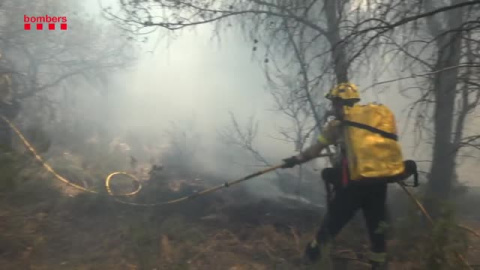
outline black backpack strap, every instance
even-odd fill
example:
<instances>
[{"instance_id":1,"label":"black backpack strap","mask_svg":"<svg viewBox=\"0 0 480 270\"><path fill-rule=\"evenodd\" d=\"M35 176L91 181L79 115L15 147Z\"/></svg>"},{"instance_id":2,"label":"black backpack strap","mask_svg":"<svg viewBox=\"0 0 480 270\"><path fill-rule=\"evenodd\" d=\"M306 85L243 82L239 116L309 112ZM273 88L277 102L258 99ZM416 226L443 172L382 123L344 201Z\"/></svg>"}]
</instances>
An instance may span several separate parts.
<instances>
[{"instance_id":1,"label":"black backpack strap","mask_svg":"<svg viewBox=\"0 0 480 270\"><path fill-rule=\"evenodd\" d=\"M398 136L395 134L387 132L384 131L361 123L349 121L347 120L343 120L342 122L346 125L367 130L371 132L379 134L384 137L387 138L397 141L398 141Z\"/></svg>"}]
</instances>

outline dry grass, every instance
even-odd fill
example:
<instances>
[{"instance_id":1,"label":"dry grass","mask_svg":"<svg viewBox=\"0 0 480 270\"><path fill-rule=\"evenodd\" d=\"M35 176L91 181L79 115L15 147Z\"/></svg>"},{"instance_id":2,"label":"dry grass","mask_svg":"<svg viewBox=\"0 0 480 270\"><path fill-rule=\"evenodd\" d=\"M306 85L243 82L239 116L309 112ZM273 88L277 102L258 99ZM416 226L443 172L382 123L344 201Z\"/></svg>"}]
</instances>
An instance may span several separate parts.
<instances>
[{"instance_id":1,"label":"dry grass","mask_svg":"<svg viewBox=\"0 0 480 270\"><path fill-rule=\"evenodd\" d=\"M322 214L301 204L293 206L290 201L255 200L240 187L167 208L138 208L115 204L103 195L83 194L72 198L47 185L51 179L39 173L44 179L22 183L13 193L0 193L0 269L98 269L141 270L145 269L186 270L229 270L306 269L302 265L302 258L305 245L312 238ZM362 218L357 217L339 236L332 250L333 264L350 269L368 269L365 263L368 244ZM419 262L401 254L413 250L414 242L405 247L397 237L390 241L391 250L399 253L393 258L392 269L414 269ZM151 184L140 199L153 200L163 195L172 196L180 192L158 190L167 186L165 181ZM471 241L467 259L473 264L480 264L480 238ZM479 231L480 223L470 223L466 225ZM32 179L33 172L26 176ZM406 233L413 229L406 227Z\"/></svg>"}]
</instances>

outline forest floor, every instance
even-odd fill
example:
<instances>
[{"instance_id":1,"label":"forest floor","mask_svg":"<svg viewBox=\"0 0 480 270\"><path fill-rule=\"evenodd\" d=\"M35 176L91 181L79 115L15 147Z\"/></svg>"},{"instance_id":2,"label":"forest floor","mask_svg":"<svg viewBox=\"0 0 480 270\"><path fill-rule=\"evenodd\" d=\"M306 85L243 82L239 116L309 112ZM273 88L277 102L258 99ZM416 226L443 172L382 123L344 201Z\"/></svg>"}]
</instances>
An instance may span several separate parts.
<instances>
[{"instance_id":1,"label":"forest floor","mask_svg":"<svg viewBox=\"0 0 480 270\"><path fill-rule=\"evenodd\" d=\"M138 207L118 204L105 195L65 192L44 175L38 175L41 180L26 179L14 189L0 193L0 269L42 270L71 269L85 270L90 269L140 270L167 269L215 270L312 269L303 265L302 258L304 247L313 236L324 214L324 208L289 198L266 199L252 196L240 185L175 205L154 207ZM331 250L331 259L328 263L335 265L335 269L369 269L366 258L368 242L361 214L357 214L353 221L338 236ZM402 228L400 224L389 241L391 269L421 269L422 256L409 257L416 249L417 240L414 227ZM144 193L135 201L150 200L154 198L174 198L184 194L180 191L166 190L164 184L147 186ZM466 259L473 265L480 265L480 240L469 235L469 249ZM462 215L462 223L480 232L480 220L473 208ZM391 199L409 203L405 195L393 192ZM475 205L479 201L463 205L464 209Z\"/></svg>"}]
</instances>

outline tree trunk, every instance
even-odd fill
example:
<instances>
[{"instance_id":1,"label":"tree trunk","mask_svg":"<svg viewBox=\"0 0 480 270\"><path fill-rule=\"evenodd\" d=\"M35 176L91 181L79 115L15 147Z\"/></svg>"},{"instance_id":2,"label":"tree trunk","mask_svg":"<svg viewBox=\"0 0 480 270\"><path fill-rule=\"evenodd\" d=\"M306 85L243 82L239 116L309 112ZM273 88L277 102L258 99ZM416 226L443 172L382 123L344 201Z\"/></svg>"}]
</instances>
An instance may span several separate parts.
<instances>
[{"instance_id":1,"label":"tree trunk","mask_svg":"<svg viewBox=\"0 0 480 270\"><path fill-rule=\"evenodd\" d=\"M337 79L337 83L348 82L348 66L346 53L345 48L345 43L341 42L339 26L338 14L337 5L338 0L325 0L325 14L327 19L328 33L327 37L332 48L332 55L334 67L335 74Z\"/></svg>"},{"instance_id":2,"label":"tree trunk","mask_svg":"<svg viewBox=\"0 0 480 270\"><path fill-rule=\"evenodd\" d=\"M453 125L455 110L455 102L458 72L458 68L437 72L434 79L435 102L434 125L435 134L434 138L433 159L432 166L430 170L429 189L427 193L428 197L436 199L447 199L450 194L455 168L455 164L456 152L453 141ZM456 66L460 63L461 51L461 32L456 32L440 37L437 43L438 47L437 62L435 70L442 70L449 67Z\"/></svg>"},{"instance_id":3,"label":"tree trunk","mask_svg":"<svg viewBox=\"0 0 480 270\"><path fill-rule=\"evenodd\" d=\"M448 25L442 30L442 23L434 18L428 18L429 28L433 36L437 36L437 62L435 66L436 72L433 83L435 100L434 123L434 142L432 166L430 169L430 176L427 193L427 204L435 216L439 206L435 203L449 198L455 171L455 167L456 151L453 138L456 94L458 79L458 68L451 68L459 65L461 57L462 31L453 31L463 23L463 9L457 9L445 13L445 16L441 19ZM424 2L431 8L433 0ZM464 0L452 0L453 5L454 4ZM434 205L438 207L431 207Z\"/></svg>"}]
</instances>

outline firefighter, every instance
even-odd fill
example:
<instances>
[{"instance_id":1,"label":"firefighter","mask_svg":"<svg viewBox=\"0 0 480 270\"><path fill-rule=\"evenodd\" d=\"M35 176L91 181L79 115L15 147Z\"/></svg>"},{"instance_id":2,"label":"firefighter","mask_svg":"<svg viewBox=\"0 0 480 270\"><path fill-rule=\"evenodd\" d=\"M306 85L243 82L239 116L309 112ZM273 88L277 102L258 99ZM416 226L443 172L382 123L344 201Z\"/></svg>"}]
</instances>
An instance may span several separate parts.
<instances>
[{"instance_id":1,"label":"firefighter","mask_svg":"<svg viewBox=\"0 0 480 270\"><path fill-rule=\"evenodd\" d=\"M331 145L337 145L335 161L332 168L325 169L322 173L322 178L326 181L330 181L336 188L334 197L330 203L325 217L315 239L308 244L305 251L306 257L313 262L319 259L322 248L334 238L355 214L357 210L362 209L365 219L371 244L371 251L369 258L373 269L386 269L386 248L385 231L382 224L386 224L386 206L387 184L384 180L365 184L352 183L348 178L347 161L346 155L348 150L345 143L342 121L344 117L345 107L354 107L360 99L357 87L351 83L341 83L330 90L326 96L332 103L332 112L335 118L326 124L319 137L317 143L311 146L299 154L283 160L284 164L283 168L290 168L318 157L322 150Z\"/></svg>"}]
</instances>

